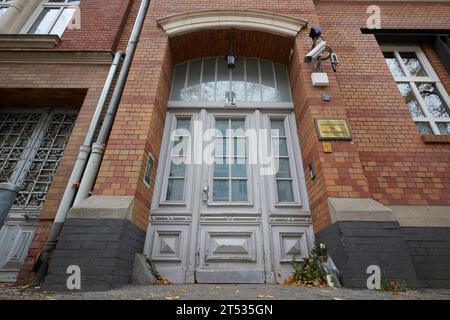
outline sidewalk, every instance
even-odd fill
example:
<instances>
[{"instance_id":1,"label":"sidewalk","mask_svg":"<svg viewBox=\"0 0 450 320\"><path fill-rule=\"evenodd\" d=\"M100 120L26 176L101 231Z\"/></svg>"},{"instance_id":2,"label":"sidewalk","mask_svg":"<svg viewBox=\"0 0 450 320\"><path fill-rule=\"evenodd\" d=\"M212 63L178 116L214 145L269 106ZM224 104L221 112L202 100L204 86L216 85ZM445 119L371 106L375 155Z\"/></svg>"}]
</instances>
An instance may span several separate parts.
<instances>
[{"instance_id":1,"label":"sidewalk","mask_svg":"<svg viewBox=\"0 0 450 320\"><path fill-rule=\"evenodd\" d=\"M137 286L129 286L105 292L52 293L43 289L37 290L0 287L0 300L11 299L17 299L34 300L38 299L61 300L85 300L108 300L112 299L127 300L224 300L343 300L432 300L441 299L450 300L450 290L438 289L430 289L412 290L394 295L390 292L386 292L366 290L325 288L310 288L279 285L242 284L236 285L227 285L193 284L195 285Z\"/></svg>"}]
</instances>

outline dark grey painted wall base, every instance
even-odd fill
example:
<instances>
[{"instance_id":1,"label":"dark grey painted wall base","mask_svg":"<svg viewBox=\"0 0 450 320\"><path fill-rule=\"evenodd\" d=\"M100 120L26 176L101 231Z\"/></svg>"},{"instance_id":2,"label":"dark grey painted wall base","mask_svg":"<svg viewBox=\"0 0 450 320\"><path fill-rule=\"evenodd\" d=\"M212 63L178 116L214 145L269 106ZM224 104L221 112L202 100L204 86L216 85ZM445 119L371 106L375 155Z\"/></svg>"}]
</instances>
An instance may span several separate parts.
<instances>
[{"instance_id":1,"label":"dark grey painted wall base","mask_svg":"<svg viewBox=\"0 0 450 320\"><path fill-rule=\"evenodd\" d=\"M421 287L428 288L450 288L450 227L401 227L402 231L409 250L418 279Z\"/></svg>"},{"instance_id":2,"label":"dark grey painted wall base","mask_svg":"<svg viewBox=\"0 0 450 320\"><path fill-rule=\"evenodd\" d=\"M133 266L135 253L142 253L146 233L127 220L123 219L71 219L66 221L62 230L59 241L50 259L48 273L43 285L49 290L67 290L66 281L69 276L66 272L69 265L78 265L81 270L81 291L105 291L117 287L129 284L132 279Z\"/></svg>"},{"instance_id":3,"label":"dark grey painted wall base","mask_svg":"<svg viewBox=\"0 0 450 320\"><path fill-rule=\"evenodd\" d=\"M370 265L377 265L381 268L382 276L388 279L394 279L405 282L409 288L425 287L438 288L450 288L450 228L422 227L402 227L396 222L339 221L316 234L316 241L326 243L328 251L332 257L342 275L343 285L347 287L366 288L368 276L366 268Z\"/></svg>"}]
</instances>

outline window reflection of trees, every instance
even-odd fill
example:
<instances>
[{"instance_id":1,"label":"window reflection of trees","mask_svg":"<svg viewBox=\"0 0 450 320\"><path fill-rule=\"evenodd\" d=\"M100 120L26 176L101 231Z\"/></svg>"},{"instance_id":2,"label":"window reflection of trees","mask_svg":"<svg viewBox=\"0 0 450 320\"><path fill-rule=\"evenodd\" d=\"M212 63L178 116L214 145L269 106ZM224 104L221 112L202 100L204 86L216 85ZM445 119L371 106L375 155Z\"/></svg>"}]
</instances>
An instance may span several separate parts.
<instances>
[{"instance_id":1,"label":"window reflection of trees","mask_svg":"<svg viewBox=\"0 0 450 320\"><path fill-rule=\"evenodd\" d=\"M421 95L424 100L427 107L431 114L436 118L449 118L450 116L448 108L445 104L439 92L436 87L434 83L422 83L418 85L419 92L420 90Z\"/></svg>"},{"instance_id":2,"label":"window reflection of trees","mask_svg":"<svg viewBox=\"0 0 450 320\"><path fill-rule=\"evenodd\" d=\"M171 101L184 101L188 102L201 101L211 101L226 102L229 97L230 90L233 92L234 102L292 102L289 85L286 66L267 60L241 57L238 61L236 68L232 70L227 69L222 57L208 58L193 60L177 65L175 68L172 85Z\"/></svg>"}]
</instances>

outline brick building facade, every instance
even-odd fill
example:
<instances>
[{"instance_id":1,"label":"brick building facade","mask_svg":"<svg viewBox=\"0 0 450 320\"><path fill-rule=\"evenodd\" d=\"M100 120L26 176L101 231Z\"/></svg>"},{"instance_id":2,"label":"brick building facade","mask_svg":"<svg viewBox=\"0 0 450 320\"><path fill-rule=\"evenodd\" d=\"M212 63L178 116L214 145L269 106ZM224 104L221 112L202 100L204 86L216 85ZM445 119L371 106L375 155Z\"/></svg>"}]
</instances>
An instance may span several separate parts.
<instances>
[{"instance_id":1,"label":"brick building facade","mask_svg":"<svg viewBox=\"0 0 450 320\"><path fill-rule=\"evenodd\" d=\"M404 280L412 287L450 287L450 96L450 1L323 1L319 0L265 1L228 1L226 5L209 1L167 1L151 0L118 107L90 197L74 201L50 259L45 285L64 288L69 264L81 266L83 289L106 289L132 281L136 252L151 256L162 273L174 282L280 282L290 271L290 260L305 257L315 241L327 243L328 251L341 273L344 286L365 287L368 265L379 265L385 278ZM17 203L12 209L20 218L8 218L0 236L0 280L28 284L33 276L32 268L48 237L67 184L76 190L81 180L71 181L72 170L102 93L115 52L126 50L142 1L67 1L67 5L79 7L79 26L54 35L59 17L49 31L30 33L34 26L51 1L18 1L0 1L0 7L10 6L0 18L0 69L4 76L0 82L0 113L7 115L23 109L72 110L78 115L45 195L45 203L34 208L38 213L31 228L20 219L30 208ZM186 119L217 129L220 121L244 121L245 129L269 129L281 124L287 146L288 169L281 175L264 176L251 166L242 177L228 173L228 202L220 198L218 169L213 165L199 164L184 166L182 179L171 172L171 131ZM308 29L320 25L323 38L341 60L335 73L327 60L321 66L329 80L328 86L312 86L313 65L303 60L312 47ZM320 140L315 119L345 119L352 140ZM224 55L231 50L237 54L239 63L233 72L222 68ZM218 95L223 82L237 96L235 108L224 107L228 97ZM123 67L118 70L101 116L103 120L109 102ZM381 25L373 30L367 21L378 11ZM181 92L177 97L177 70L185 70ZM207 97L207 76L212 74L213 98ZM287 99L282 99L284 71L287 75ZM234 194L234 183L240 183L238 193ZM257 100L248 97L257 89ZM331 150L325 150L324 143L331 143ZM251 80L254 70L260 79ZM237 90L242 83L243 98ZM61 16L66 8L57 7ZM214 71L208 74L208 62ZM34 163L30 154L26 163ZM174 188L181 181L185 187Z\"/></svg>"}]
</instances>

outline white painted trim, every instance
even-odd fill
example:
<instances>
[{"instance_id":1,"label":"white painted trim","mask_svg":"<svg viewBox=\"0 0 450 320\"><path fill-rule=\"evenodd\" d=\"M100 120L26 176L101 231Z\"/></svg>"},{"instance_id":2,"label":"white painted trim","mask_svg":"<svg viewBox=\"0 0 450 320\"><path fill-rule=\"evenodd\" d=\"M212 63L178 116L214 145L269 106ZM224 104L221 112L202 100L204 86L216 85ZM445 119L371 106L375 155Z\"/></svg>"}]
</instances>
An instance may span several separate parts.
<instances>
[{"instance_id":1,"label":"white painted trim","mask_svg":"<svg viewBox=\"0 0 450 320\"><path fill-rule=\"evenodd\" d=\"M55 47L61 43L61 38L57 35L48 35L26 34L0 34L0 49L51 49Z\"/></svg>"},{"instance_id":2,"label":"white painted trim","mask_svg":"<svg viewBox=\"0 0 450 320\"><path fill-rule=\"evenodd\" d=\"M158 25L163 28L169 37L202 30L233 28L253 30L267 32L292 38L295 38L301 29L307 26L308 22L305 20L285 15L275 13L252 10L201 10L199 11L194 11L177 14L162 18L157 20Z\"/></svg>"},{"instance_id":3,"label":"white painted trim","mask_svg":"<svg viewBox=\"0 0 450 320\"><path fill-rule=\"evenodd\" d=\"M272 102L237 102L237 107L233 108L226 108L224 102L195 102L173 101L168 101L168 109L222 109L227 110L232 112L236 110L249 109L255 110L256 109L263 109L286 110L294 110L294 102L278 102L280 103Z\"/></svg>"},{"instance_id":4,"label":"white painted trim","mask_svg":"<svg viewBox=\"0 0 450 320\"><path fill-rule=\"evenodd\" d=\"M218 202L213 200L214 168L214 164L208 165L208 179L208 183L210 191L209 199L206 205L210 208L219 207L254 207L253 195L253 191L255 182L253 178L252 166L248 164L249 154L249 140L247 136L246 141L246 154L247 192L247 201L241 202L232 202L228 201L224 202ZM215 125L216 119L227 119L244 120L245 124L245 131L253 127L252 114L244 113L230 113L216 112L208 115L210 117L209 122L210 126L206 129L214 129L217 127ZM228 182L231 178L231 170L229 173ZM231 187L229 192L231 196ZM227 148L231 147L228 144Z\"/></svg>"},{"instance_id":5,"label":"white painted trim","mask_svg":"<svg viewBox=\"0 0 450 320\"><path fill-rule=\"evenodd\" d=\"M45 50L36 49L30 50L20 50L0 49L0 64L4 63L7 64L77 64L100 65L106 65L110 66L113 60L113 56L111 51L67 51ZM35 35L29 35L34 37Z\"/></svg>"}]
</instances>

